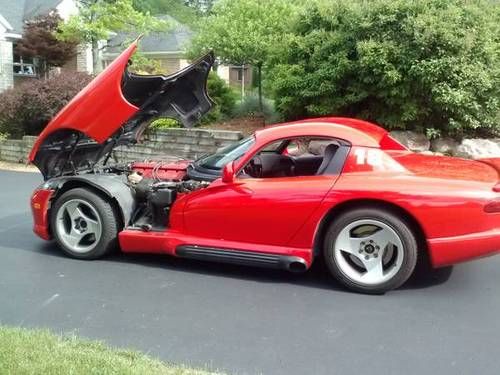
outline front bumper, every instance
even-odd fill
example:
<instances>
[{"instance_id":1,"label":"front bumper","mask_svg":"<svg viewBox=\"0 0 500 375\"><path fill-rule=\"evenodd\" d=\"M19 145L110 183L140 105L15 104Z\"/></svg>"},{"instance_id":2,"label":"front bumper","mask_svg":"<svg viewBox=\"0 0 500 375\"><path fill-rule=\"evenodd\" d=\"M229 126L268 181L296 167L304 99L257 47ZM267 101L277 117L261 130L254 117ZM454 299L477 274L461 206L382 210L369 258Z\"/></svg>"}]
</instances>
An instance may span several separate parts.
<instances>
[{"instance_id":1,"label":"front bumper","mask_svg":"<svg viewBox=\"0 0 500 375\"><path fill-rule=\"evenodd\" d=\"M442 267L483 257L500 253L500 227L483 232L452 237L431 239L428 240L429 247L432 263L434 267Z\"/></svg>"},{"instance_id":2,"label":"front bumper","mask_svg":"<svg viewBox=\"0 0 500 375\"><path fill-rule=\"evenodd\" d=\"M51 239L49 228L49 224L48 211L50 207L50 201L55 190L45 189L37 189L33 194L31 198L31 207L33 218L33 232L43 239L47 240Z\"/></svg>"}]
</instances>

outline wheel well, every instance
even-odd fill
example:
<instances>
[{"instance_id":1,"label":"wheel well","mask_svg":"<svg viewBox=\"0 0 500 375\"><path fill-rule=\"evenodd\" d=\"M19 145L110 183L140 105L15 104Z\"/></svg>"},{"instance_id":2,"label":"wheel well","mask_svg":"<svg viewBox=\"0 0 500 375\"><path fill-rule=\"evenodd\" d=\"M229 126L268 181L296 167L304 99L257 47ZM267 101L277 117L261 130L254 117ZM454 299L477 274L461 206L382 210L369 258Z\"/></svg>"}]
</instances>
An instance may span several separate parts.
<instances>
[{"instance_id":1,"label":"wheel well","mask_svg":"<svg viewBox=\"0 0 500 375\"><path fill-rule=\"evenodd\" d=\"M325 235L330 225L334 221L336 217L344 212L362 207L377 208L389 211L396 214L405 220L416 237L418 248L424 250L419 253L425 258L423 261L429 262L427 245L425 233L419 222L408 211L397 205L386 201L371 199L363 199L361 200L353 200L344 202L330 209L321 222L317 231L314 241L314 255L318 255L321 254L323 248Z\"/></svg>"},{"instance_id":2,"label":"wheel well","mask_svg":"<svg viewBox=\"0 0 500 375\"><path fill-rule=\"evenodd\" d=\"M102 198L110 203L112 207L115 212L116 216L119 220L120 228L124 228L124 219L123 214L118 202L115 198L111 196L105 191L91 184L84 181L76 180L70 180L65 182L61 187L57 189L56 193L52 199L51 207L54 203L62 194L68 191L77 188L83 188L87 189L91 191ZM50 208L48 212L49 217L51 216ZM49 232L51 229L49 223Z\"/></svg>"}]
</instances>

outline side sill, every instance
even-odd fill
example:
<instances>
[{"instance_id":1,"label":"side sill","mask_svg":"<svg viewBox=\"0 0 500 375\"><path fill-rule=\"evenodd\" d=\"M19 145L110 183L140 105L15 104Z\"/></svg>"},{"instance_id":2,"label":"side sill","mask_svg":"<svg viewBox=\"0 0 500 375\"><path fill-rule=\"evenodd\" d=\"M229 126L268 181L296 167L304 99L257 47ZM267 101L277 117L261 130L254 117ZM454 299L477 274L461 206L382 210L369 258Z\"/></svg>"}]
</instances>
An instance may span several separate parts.
<instances>
[{"instance_id":1,"label":"side sill","mask_svg":"<svg viewBox=\"0 0 500 375\"><path fill-rule=\"evenodd\" d=\"M193 245L181 245L176 248L176 255L180 257L208 261L241 265L288 270L292 272L302 272L307 270L307 264L304 259L294 256L288 256L247 251L209 247L205 247Z\"/></svg>"}]
</instances>

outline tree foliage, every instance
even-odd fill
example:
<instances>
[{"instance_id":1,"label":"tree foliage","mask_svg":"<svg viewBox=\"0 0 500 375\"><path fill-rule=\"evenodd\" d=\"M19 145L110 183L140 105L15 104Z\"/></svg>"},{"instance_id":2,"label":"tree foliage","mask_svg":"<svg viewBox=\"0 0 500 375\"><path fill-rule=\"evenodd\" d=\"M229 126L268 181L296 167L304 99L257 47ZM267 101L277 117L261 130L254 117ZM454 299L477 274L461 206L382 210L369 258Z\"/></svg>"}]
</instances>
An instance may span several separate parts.
<instances>
[{"instance_id":1,"label":"tree foliage","mask_svg":"<svg viewBox=\"0 0 500 375\"><path fill-rule=\"evenodd\" d=\"M144 13L149 13L153 15L169 15L181 23L191 26L195 24L198 17L198 13L196 9L187 5L185 1L181 0L133 0L133 4L136 9Z\"/></svg>"},{"instance_id":2,"label":"tree foliage","mask_svg":"<svg viewBox=\"0 0 500 375\"><path fill-rule=\"evenodd\" d=\"M229 86L218 75L213 72L210 72L207 82L207 90L210 97L215 103L214 107L208 114L204 116L203 121L205 123L211 123L228 118L232 113L236 102L235 95Z\"/></svg>"},{"instance_id":3,"label":"tree foliage","mask_svg":"<svg viewBox=\"0 0 500 375\"><path fill-rule=\"evenodd\" d=\"M289 2L284 0L277 0L270 2L266 2L258 0L220 0L213 5L212 13L202 20L199 31L192 41L191 54L198 55L211 49L215 50L217 56L225 63L238 64L260 64L266 62L269 54L273 52L277 43L282 40L286 27L286 17L291 13L291 6Z\"/></svg>"},{"instance_id":4,"label":"tree foliage","mask_svg":"<svg viewBox=\"0 0 500 375\"><path fill-rule=\"evenodd\" d=\"M76 42L72 40L62 41L57 39L56 35L61 19L57 13L53 12L46 15L37 17L25 23L23 37L16 45L16 52L23 56L35 58L41 60L41 65L37 67L42 73L46 73L51 67L59 67L63 65L73 57L76 52Z\"/></svg>"},{"instance_id":5,"label":"tree foliage","mask_svg":"<svg viewBox=\"0 0 500 375\"><path fill-rule=\"evenodd\" d=\"M108 39L111 32L132 32L138 35L148 33L152 31L162 31L168 29L170 25L164 20L159 19L152 16L147 12L142 12L134 8L133 0L84 0L79 2L79 10L78 14L72 16L65 22L59 25L60 32L59 38L63 40L76 40L91 44L93 52L94 72L97 67L98 41Z\"/></svg>"},{"instance_id":6,"label":"tree foliage","mask_svg":"<svg viewBox=\"0 0 500 375\"><path fill-rule=\"evenodd\" d=\"M201 21L197 35L193 38L190 54L196 56L208 50L213 49L222 62L236 65L251 64L257 66L260 73L262 67L268 60L270 55L276 50L276 46L283 40L286 29L286 22L292 11L292 6L290 2L285 0L276 0L268 2L259 0L221 0L215 3L210 14ZM261 80L259 79L259 90L261 98Z\"/></svg>"},{"instance_id":7,"label":"tree foliage","mask_svg":"<svg viewBox=\"0 0 500 375\"><path fill-rule=\"evenodd\" d=\"M197 11L197 13L201 14L205 14L209 13L212 9L216 1L217 0L184 0L184 4L189 7Z\"/></svg>"},{"instance_id":8,"label":"tree foliage","mask_svg":"<svg viewBox=\"0 0 500 375\"><path fill-rule=\"evenodd\" d=\"M270 82L278 108L289 119L331 114L354 116L372 120L391 128L404 128L422 130L432 130L459 136L465 133L494 133L500 131L500 12L498 4L480 0L426 0L416 1L394 0L335 0L318 2L307 7L296 20L292 29L293 37L284 43L275 61Z\"/></svg>"}]
</instances>

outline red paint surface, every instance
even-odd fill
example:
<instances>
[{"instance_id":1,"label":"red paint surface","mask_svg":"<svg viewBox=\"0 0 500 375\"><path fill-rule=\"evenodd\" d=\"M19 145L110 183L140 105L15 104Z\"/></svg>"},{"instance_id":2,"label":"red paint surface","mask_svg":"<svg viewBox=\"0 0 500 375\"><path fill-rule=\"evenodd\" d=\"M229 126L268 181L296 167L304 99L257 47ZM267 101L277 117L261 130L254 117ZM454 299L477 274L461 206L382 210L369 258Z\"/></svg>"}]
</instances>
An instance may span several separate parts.
<instances>
[{"instance_id":1,"label":"red paint surface","mask_svg":"<svg viewBox=\"0 0 500 375\"><path fill-rule=\"evenodd\" d=\"M54 191L52 190L41 189L34 192L31 198L31 207L33 218L34 223L33 230L37 235L43 239L48 240L51 238L48 228L49 226L48 210L50 206L50 200Z\"/></svg>"},{"instance_id":2,"label":"red paint surface","mask_svg":"<svg viewBox=\"0 0 500 375\"><path fill-rule=\"evenodd\" d=\"M123 73L130 58L137 48L137 40L124 51L104 70L96 77L65 106L48 124L37 139L29 155L29 160L33 161L39 147L48 136L58 129L71 129L80 131L100 143L104 142L111 135L126 121L137 112L138 108L128 102L123 96L121 89L121 81Z\"/></svg>"},{"instance_id":3,"label":"red paint surface","mask_svg":"<svg viewBox=\"0 0 500 375\"><path fill-rule=\"evenodd\" d=\"M136 162L132 164L132 169L140 173L147 178L151 178L155 177L164 180L172 180L179 181L183 179L186 175L186 170L191 161L183 160L179 161L166 163L160 162Z\"/></svg>"},{"instance_id":4,"label":"red paint surface","mask_svg":"<svg viewBox=\"0 0 500 375\"><path fill-rule=\"evenodd\" d=\"M313 259L313 247L319 232L320 224L329 215L335 216L336 209L346 203L376 202L396 207L405 215L413 218L424 234L434 266L443 266L495 253L500 249L500 213L485 213L485 206L500 199L500 194L492 189L498 184L500 158L482 162L454 158L414 154L391 139L384 130L362 121L332 118L312 120L268 128L257 132L255 144L235 165L235 171L239 170L265 145L278 139L304 136L337 137L353 144L340 176L317 176L258 179L244 179L236 177L232 182L224 183L220 178L204 189L179 197L171 208L170 227L163 232L146 232L126 229L119 234L120 244L124 252L154 252L174 254L177 246L186 244L298 256L303 258L309 266ZM148 165L137 166L147 172ZM44 223L38 215L34 221Z\"/></svg>"}]
</instances>

